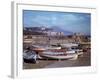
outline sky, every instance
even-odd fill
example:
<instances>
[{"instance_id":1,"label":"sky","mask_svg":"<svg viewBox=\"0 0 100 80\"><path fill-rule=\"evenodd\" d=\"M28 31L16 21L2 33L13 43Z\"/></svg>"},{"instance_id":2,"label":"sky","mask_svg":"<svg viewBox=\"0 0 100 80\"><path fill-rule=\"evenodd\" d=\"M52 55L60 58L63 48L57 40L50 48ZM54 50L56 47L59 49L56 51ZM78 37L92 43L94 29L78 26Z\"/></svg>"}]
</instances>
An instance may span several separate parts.
<instances>
[{"instance_id":1,"label":"sky","mask_svg":"<svg viewBox=\"0 0 100 80\"><path fill-rule=\"evenodd\" d=\"M49 28L53 28L55 26L63 30L70 31L74 33L79 33L79 32L90 35L91 33L91 14L89 13L85 13L69 12L62 12L48 11L44 11L28 10L23 10L23 26L26 27L39 27L44 26Z\"/></svg>"}]
</instances>

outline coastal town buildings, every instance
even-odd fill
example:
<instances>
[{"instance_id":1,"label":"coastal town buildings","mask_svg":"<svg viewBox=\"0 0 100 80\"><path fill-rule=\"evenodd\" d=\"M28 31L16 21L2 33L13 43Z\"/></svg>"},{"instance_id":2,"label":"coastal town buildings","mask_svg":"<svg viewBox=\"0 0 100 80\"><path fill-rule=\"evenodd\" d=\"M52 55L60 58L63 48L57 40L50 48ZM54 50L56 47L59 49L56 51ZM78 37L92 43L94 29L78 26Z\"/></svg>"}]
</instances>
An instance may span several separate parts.
<instances>
[{"instance_id":1,"label":"coastal town buildings","mask_svg":"<svg viewBox=\"0 0 100 80\"><path fill-rule=\"evenodd\" d=\"M36 44L47 45L59 44L72 43L80 43L83 47L83 45L85 46L89 45L87 46L90 47L90 39L91 41L90 36L85 35L81 33L74 33L70 35L65 35L64 32L60 32L59 30L59 32L55 31L52 29L44 27L26 27L25 29L24 27L23 36L23 42L24 46L23 44L24 47Z\"/></svg>"}]
</instances>

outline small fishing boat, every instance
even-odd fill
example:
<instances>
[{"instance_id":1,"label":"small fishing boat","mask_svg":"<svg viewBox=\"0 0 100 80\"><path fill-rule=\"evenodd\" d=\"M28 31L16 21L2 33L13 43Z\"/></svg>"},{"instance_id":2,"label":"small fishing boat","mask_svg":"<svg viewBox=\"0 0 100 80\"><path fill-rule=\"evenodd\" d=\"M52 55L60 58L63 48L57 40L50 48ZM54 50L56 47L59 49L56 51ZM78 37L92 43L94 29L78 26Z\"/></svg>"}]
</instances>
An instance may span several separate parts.
<instances>
[{"instance_id":1,"label":"small fishing boat","mask_svg":"<svg viewBox=\"0 0 100 80\"><path fill-rule=\"evenodd\" d=\"M83 50L77 50L77 54L79 55L83 55Z\"/></svg>"},{"instance_id":2,"label":"small fishing boat","mask_svg":"<svg viewBox=\"0 0 100 80\"><path fill-rule=\"evenodd\" d=\"M34 51L40 51L49 50L53 50L55 49L58 50L62 48L58 46L44 46L38 45L34 45L33 48Z\"/></svg>"},{"instance_id":3,"label":"small fishing boat","mask_svg":"<svg viewBox=\"0 0 100 80\"><path fill-rule=\"evenodd\" d=\"M78 55L82 55L83 54L83 50L78 47L80 45L76 43L68 43L66 44L61 44L61 46L67 48L68 50L72 50L76 52Z\"/></svg>"},{"instance_id":4,"label":"small fishing boat","mask_svg":"<svg viewBox=\"0 0 100 80\"><path fill-rule=\"evenodd\" d=\"M61 47L57 47L49 46L51 47L46 47L47 50L52 50L56 49L57 50L61 49Z\"/></svg>"},{"instance_id":5,"label":"small fishing boat","mask_svg":"<svg viewBox=\"0 0 100 80\"><path fill-rule=\"evenodd\" d=\"M23 57L24 62L32 62L36 63L37 55L35 51L30 51L26 50L25 52L24 50Z\"/></svg>"},{"instance_id":6,"label":"small fishing boat","mask_svg":"<svg viewBox=\"0 0 100 80\"><path fill-rule=\"evenodd\" d=\"M69 48L73 47L76 47L80 44L72 43L68 43L64 44L59 44L63 47Z\"/></svg>"},{"instance_id":7,"label":"small fishing boat","mask_svg":"<svg viewBox=\"0 0 100 80\"><path fill-rule=\"evenodd\" d=\"M76 52L75 54L75 51L65 51L67 52L63 51L65 52L55 51L56 52L52 51L45 51L41 54L39 55L44 58L55 59L60 59L58 60L65 59L77 59L78 56Z\"/></svg>"}]
</instances>

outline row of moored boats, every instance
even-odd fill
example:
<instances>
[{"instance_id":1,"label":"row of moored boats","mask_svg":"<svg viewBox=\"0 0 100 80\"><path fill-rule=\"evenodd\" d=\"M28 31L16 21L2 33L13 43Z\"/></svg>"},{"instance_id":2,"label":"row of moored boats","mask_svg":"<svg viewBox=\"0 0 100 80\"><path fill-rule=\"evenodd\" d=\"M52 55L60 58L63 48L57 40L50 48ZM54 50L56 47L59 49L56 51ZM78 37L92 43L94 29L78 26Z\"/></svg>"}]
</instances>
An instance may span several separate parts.
<instances>
[{"instance_id":1,"label":"row of moored boats","mask_svg":"<svg viewBox=\"0 0 100 80\"><path fill-rule=\"evenodd\" d=\"M78 48L79 44L73 43L69 43L65 44L60 44L59 46L55 45L51 46L45 46L41 45L43 46L39 45L34 45L30 47L28 47L28 48L24 50L24 52L23 57L25 61L27 59L28 60L32 59L30 60L35 60L36 61L38 59L59 59L57 60L66 59L77 59L79 55L82 55L83 54L83 50Z\"/></svg>"}]
</instances>

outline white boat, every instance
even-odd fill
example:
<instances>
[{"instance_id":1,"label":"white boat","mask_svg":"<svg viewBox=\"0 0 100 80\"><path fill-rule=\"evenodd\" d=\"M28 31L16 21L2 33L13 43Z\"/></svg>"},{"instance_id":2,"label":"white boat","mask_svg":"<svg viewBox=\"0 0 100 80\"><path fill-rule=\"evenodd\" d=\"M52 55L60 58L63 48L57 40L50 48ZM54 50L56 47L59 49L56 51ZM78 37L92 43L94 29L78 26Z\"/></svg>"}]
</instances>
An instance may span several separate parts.
<instances>
[{"instance_id":1,"label":"white boat","mask_svg":"<svg viewBox=\"0 0 100 80\"><path fill-rule=\"evenodd\" d=\"M61 59L59 60L64 59L77 59L78 55L76 54L70 54L64 55L65 54L61 55L42 55L42 57L54 59Z\"/></svg>"},{"instance_id":2,"label":"white boat","mask_svg":"<svg viewBox=\"0 0 100 80\"><path fill-rule=\"evenodd\" d=\"M77 46L80 44L72 43L67 43L65 44L59 44L63 47L70 48L74 46L78 47Z\"/></svg>"},{"instance_id":3,"label":"white boat","mask_svg":"<svg viewBox=\"0 0 100 80\"><path fill-rule=\"evenodd\" d=\"M51 47L46 47L47 50L59 49L61 49L61 47L57 47L49 46Z\"/></svg>"},{"instance_id":4,"label":"white boat","mask_svg":"<svg viewBox=\"0 0 100 80\"><path fill-rule=\"evenodd\" d=\"M83 50L77 50L77 54L79 55L83 55Z\"/></svg>"},{"instance_id":5,"label":"white boat","mask_svg":"<svg viewBox=\"0 0 100 80\"><path fill-rule=\"evenodd\" d=\"M52 50L57 49L61 49L61 47L55 46L45 46L37 45L33 45L34 49L33 47L33 50Z\"/></svg>"},{"instance_id":6,"label":"white boat","mask_svg":"<svg viewBox=\"0 0 100 80\"><path fill-rule=\"evenodd\" d=\"M56 52L48 51L44 51L40 56L45 58L54 59L77 59L78 56L76 52L75 54L75 51L71 51L63 52Z\"/></svg>"},{"instance_id":7,"label":"white boat","mask_svg":"<svg viewBox=\"0 0 100 80\"><path fill-rule=\"evenodd\" d=\"M69 43L65 44L61 44L61 46L67 48L69 50L75 51L78 55L82 55L83 54L83 50L82 49L78 49L79 44L73 43Z\"/></svg>"},{"instance_id":8,"label":"white boat","mask_svg":"<svg viewBox=\"0 0 100 80\"><path fill-rule=\"evenodd\" d=\"M81 49L70 49L74 51L79 55L83 55L83 50Z\"/></svg>"}]
</instances>

